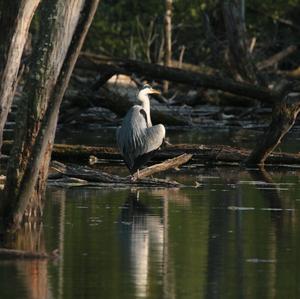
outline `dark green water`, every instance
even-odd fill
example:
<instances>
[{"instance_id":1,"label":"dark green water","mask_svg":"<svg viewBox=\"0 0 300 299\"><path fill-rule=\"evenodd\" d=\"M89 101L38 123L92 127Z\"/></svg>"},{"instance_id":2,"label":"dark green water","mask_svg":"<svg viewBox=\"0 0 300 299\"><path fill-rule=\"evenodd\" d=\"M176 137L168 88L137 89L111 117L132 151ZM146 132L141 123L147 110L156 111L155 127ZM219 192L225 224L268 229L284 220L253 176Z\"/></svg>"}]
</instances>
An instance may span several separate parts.
<instances>
[{"instance_id":1,"label":"dark green water","mask_svg":"<svg viewBox=\"0 0 300 299\"><path fill-rule=\"evenodd\" d=\"M187 173L183 171L171 177L182 181L199 183L199 188L171 189L122 190L75 188L69 190L48 187L44 221L43 227L26 227L15 240L15 244L20 248L52 251L58 247L62 257L54 261L0 261L0 297L32 299L51 298L196 298L300 298L300 195L299 172L293 171L286 172L278 171L268 173L241 171L225 168L209 170L200 169Z\"/></svg>"}]
</instances>

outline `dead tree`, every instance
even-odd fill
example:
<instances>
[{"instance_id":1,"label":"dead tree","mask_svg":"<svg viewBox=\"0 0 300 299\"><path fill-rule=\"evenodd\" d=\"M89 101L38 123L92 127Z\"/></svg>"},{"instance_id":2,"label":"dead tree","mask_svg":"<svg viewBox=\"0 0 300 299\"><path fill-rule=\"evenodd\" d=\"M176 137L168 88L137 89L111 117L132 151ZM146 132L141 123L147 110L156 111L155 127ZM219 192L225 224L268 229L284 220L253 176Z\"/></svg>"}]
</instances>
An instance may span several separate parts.
<instances>
[{"instance_id":1,"label":"dead tree","mask_svg":"<svg viewBox=\"0 0 300 299\"><path fill-rule=\"evenodd\" d=\"M268 156L269 156L281 141L286 134L293 126L298 115L300 111L300 84L297 82L289 82L282 87L280 92L277 97L274 105L271 123L266 131L259 139L256 146L249 156L246 160L246 165L263 165Z\"/></svg>"},{"instance_id":2,"label":"dead tree","mask_svg":"<svg viewBox=\"0 0 300 299\"><path fill-rule=\"evenodd\" d=\"M247 33L245 21L245 12L244 5L243 1L239 0L233 0L229 1L223 1L223 13L226 31L226 34L229 45L229 49L230 63L235 78L240 81L257 82L256 70L247 46Z\"/></svg>"},{"instance_id":3,"label":"dead tree","mask_svg":"<svg viewBox=\"0 0 300 299\"><path fill-rule=\"evenodd\" d=\"M5 32L0 33L0 149L1 151L3 136L3 130L16 88L19 68L23 51L27 38L30 24L35 11L40 1L41 0L13 0L9 1L0 1L0 26Z\"/></svg>"},{"instance_id":4,"label":"dead tree","mask_svg":"<svg viewBox=\"0 0 300 299\"><path fill-rule=\"evenodd\" d=\"M6 218L9 225L18 225L30 203L34 203L34 208L41 202L41 198L45 188L54 136L60 104L87 32L99 2L99 0L56 0L44 2L41 19L41 35L35 51L36 58L24 88L23 106L18 116L16 134L7 172L7 181L5 187L5 198L2 204L2 215Z\"/></svg>"},{"instance_id":5,"label":"dead tree","mask_svg":"<svg viewBox=\"0 0 300 299\"><path fill-rule=\"evenodd\" d=\"M172 66L172 4L173 0L166 0L165 3L165 8L164 29L165 42L164 63L165 66ZM166 92L168 91L168 87L169 83L168 81L164 81L163 87L163 91Z\"/></svg>"}]
</instances>

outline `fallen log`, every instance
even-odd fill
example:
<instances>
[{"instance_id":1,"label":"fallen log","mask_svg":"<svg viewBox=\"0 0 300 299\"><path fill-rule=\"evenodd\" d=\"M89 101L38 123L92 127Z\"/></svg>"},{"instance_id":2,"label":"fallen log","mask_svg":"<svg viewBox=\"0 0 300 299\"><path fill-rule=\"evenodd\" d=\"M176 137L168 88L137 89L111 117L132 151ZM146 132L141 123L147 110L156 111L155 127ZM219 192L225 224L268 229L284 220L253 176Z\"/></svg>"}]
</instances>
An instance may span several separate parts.
<instances>
[{"instance_id":1,"label":"fallen log","mask_svg":"<svg viewBox=\"0 0 300 299\"><path fill-rule=\"evenodd\" d=\"M102 60L92 59L82 56L78 59L76 67L79 68L93 70L99 73L105 73L113 72L116 74L132 75L133 74L156 80L163 80L190 85L194 87L203 87L211 89L215 89L233 93L234 94L253 98L265 102L273 102L273 99L276 92L269 89L250 84L238 82L233 80L213 75L207 75L202 73L185 71L180 69L142 62L140 61L120 59L110 60Z\"/></svg>"},{"instance_id":2,"label":"fallen log","mask_svg":"<svg viewBox=\"0 0 300 299\"><path fill-rule=\"evenodd\" d=\"M216 164L220 165L233 164L237 165L243 162L250 154L251 150L243 148L238 148L225 145L214 145L192 144L178 144L174 145L170 145L159 150L152 159L152 162L160 162L181 155L185 153L193 155L192 159L187 162L190 164ZM112 147L94 146L56 144L53 146L52 159L64 162L77 163L89 163L90 156L94 156L97 157L97 163L108 164L115 163L119 164L122 163L123 159L117 148ZM300 165L300 154L296 153L274 152L266 159L265 164L269 164L278 165L282 164L293 165ZM9 149L11 146L11 142L4 142L3 153L5 154L9 154Z\"/></svg>"},{"instance_id":3,"label":"fallen log","mask_svg":"<svg viewBox=\"0 0 300 299\"><path fill-rule=\"evenodd\" d=\"M178 182L160 179L148 178L142 178L134 181L131 177L122 177L115 175L110 174L85 166L78 166L66 165L56 161L52 161L51 164L51 169L57 172L69 177L76 178L90 182L98 183L97 186L101 186L108 187L106 186L123 187L133 186L140 187L156 187L173 188L181 186Z\"/></svg>"},{"instance_id":4,"label":"fallen log","mask_svg":"<svg viewBox=\"0 0 300 299\"><path fill-rule=\"evenodd\" d=\"M123 117L133 105L132 101L128 100L130 99L124 95L121 95L109 89L102 87L99 91L95 92L87 91L76 91L70 92L65 96L66 100L72 102L76 102L81 101L91 103L95 106L99 106L108 109L113 112L119 117ZM151 116L153 123L162 123L168 126L174 126L191 125L191 122L183 117L175 116L171 113L164 112L151 107Z\"/></svg>"}]
</instances>

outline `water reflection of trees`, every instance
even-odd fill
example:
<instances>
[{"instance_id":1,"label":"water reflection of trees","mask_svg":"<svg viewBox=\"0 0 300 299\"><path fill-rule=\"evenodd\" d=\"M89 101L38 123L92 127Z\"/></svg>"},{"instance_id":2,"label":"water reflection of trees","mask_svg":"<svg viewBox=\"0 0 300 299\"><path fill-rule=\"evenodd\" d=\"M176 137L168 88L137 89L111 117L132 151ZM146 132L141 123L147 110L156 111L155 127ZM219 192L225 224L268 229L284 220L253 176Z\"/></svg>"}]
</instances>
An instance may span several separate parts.
<instances>
[{"instance_id":1,"label":"water reflection of trees","mask_svg":"<svg viewBox=\"0 0 300 299\"><path fill-rule=\"evenodd\" d=\"M58 207L59 213L48 210L49 223L60 223L53 228L56 242L62 256L55 271L47 261L33 261L11 262L15 271L21 279L19 283L23 285L27 292L27 298L53 298L75 297L80 292L88 297L97 294L103 294L105 298L119 297L124 294L123 298L145 297L161 298L192 297L221 298L225 295L234 298L251 297L254 293L259 298L265 297L280 298L279 285L291 285L291 290L297 288L296 282L288 281L288 271L296 271L298 254L285 248L298 248L299 242L293 238L298 234L297 222L291 221L292 214L282 210L287 206L285 197L265 173L251 172L236 173L227 171L215 177L215 184L211 184L211 179L202 182L204 187L196 189L123 191L80 191L82 201L75 197L75 192L61 190L51 194L52 199ZM13 239L11 245L20 249L42 251L46 248L54 248L49 244L45 245L43 226L24 226L24 231ZM289 262L292 266L284 270L281 264L275 261ZM232 209L232 207L250 207L255 205L255 210ZM65 196L73 199L68 204L65 211ZM249 185L240 184L239 181L249 179ZM99 219L104 222L91 228ZM257 275L263 275L264 279L257 279Z\"/></svg>"},{"instance_id":2,"label":"water reflection of trees","mask_svg":"<svg viewBox=\"0 0 300 299\"><path fill-rule=\"evenodd\" d=\"M22 293L22 298L36 299L45 298L53 298L51 287L50 288L48 277L48 260L44 259L22 260L18 260L2 261L0 263L3 266L6 262L6 266L17 275L16 276L21 278L20 285L15 285L16 288L24 288L26 295ZM22 227L5 241L6 245L5 246L15 249L33 252L45 252L45 245L44 234L42 225L37 223L33 224L28 223Z\"/></svg>"},{"instance_id":3,"label":"water reflection of trees","mask_svg":"<svg viewBox=\"0 0 300 299\"><path fill-rule=\"evenodd\" d=\"M53 213L55 223L59 223L58 233L59 237L58 248L61 254L61 258L55 261L46 259L27 259L1 260L0 263L1 268L6 267L10 273L15 277L10 279L16 283L9 289L7 284L8 278L5 279L6 285L2 287L0 282L0 289L8 288L7 292L11 292L9 298L18 298L39 299L43 298L47 299L56 298L62 298L60 291L61 291L61 286L59 282L63 279L62 267L64 222L65 206L65 192L61 189L54 193L53 200L56 197L60 199L56 202L59 213ZM2 241L2 246L8 248L38 253L47 252L44 228L44 224L40 222L29 221L24 223L15 231L4 235ZM49 264L54 264L58 265L58 288L53 288L53 282L49 273Z\"/></svg>"},{"instance_id":4,"label":"water reflection of trees","mask_svg":"<svg viewBox=\"0 0 300 299\"><path fill-rule=\"evenodd\" d=\"M294 217L293 211L287 211L286 207L292 204L287 205L288 200L287 195L292 193L282 193L279 185L273 180L271 175L264 169L253 169L246 173L236 172L235 178L226 171L218 173L223 180L223 184L220 188L227 188L228 192L218 193L218 198L213 199L209 210L210 216L207 273L207 298L221 298L225 291L228 297L241 298L254 295L261 298L281 298L282 287L293 286L290 290L299 288L286 278L288 272L283 270L282 264L287 265L295 258L295 254L290 255L286 248L295 248L294 236L298 234L298 229L292 225ZM299 266L292 262L295 268L291 267L290 272L294 271ZM256 279L257 275L262 275L263 279ZM240 184L243 179L245 183ZM233 191L228 191L233 187Z\"/></svg>"}]
</instances>

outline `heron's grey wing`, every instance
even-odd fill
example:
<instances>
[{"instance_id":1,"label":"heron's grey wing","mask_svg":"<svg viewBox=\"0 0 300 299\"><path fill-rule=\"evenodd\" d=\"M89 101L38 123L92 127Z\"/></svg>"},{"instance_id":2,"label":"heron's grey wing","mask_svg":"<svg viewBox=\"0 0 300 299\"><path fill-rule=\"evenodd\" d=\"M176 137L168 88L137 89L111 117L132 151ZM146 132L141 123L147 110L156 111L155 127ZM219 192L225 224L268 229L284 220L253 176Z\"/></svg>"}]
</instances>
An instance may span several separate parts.
<instances>
[{"instance_id":1,"label":"heron's grey wing","mask_svg":"<svg viewBox=\"0 0 300 299\"><path fill-rule=\"evenodd\" d=\"M135 158L141 154L142 147L143 141L143 133L147 127L147 115L145 111L141 106L135 105L129 110L124 119L121 128L117 132L117 141L119 149L124 158L125 161L129 168L133 166Z\"/></svg>"},{"instance_id":2,"label":"heron's grey wing","mask_svg":"<svg viewBox=\"0 0 300 299\"><path fill-rule=\"evenodd\" d=\"M145 132L144 136L143 151L144 153L148 153L158 149L162 144L165 137L165 127L161 124L157 124L159 125L156 125L146 129Z\"/></svg>"}]
</instances>

